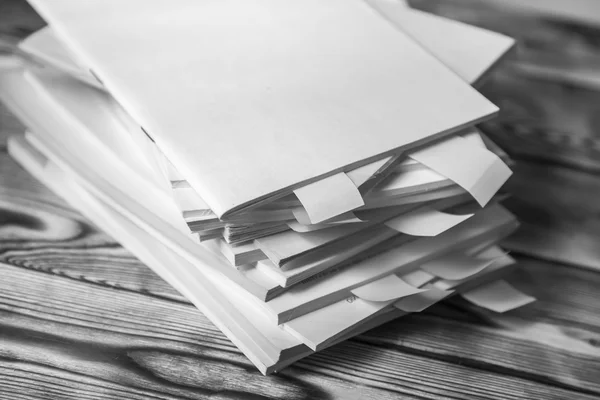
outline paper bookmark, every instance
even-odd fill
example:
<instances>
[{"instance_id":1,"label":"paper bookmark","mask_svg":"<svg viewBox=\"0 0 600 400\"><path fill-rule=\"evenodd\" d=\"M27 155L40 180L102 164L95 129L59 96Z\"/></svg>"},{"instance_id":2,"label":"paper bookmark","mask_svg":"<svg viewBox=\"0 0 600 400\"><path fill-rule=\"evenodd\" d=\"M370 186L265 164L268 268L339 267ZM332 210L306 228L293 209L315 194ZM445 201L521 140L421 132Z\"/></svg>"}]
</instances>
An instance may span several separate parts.
<instances>
[{"instance_id":1,"label":"paper bookmark","mask_svg":"<svg viewBox=\"0 0 600 400\"><path fill-rule=\"evenodd\" d=\"M498 258L488 259L477 258L463 254L451 254L444 257L433 260L420 266L422 270L443 279L452 280L458 280L465 279L483 270L494 263Z\"/></svg>"},{"instance_id":2,"label":"paper bookmark","mask_svg":"<svg viewBox=\"0 0 600 400\"><path fill-rule=\"evenodd\" d=\"M352 290L351 293L364 300L378 302L383 302L392 300L422 292L424 290L410 285L394 274L392 274L378 280Z\"/></svg>"},{"instance_id":3,"label":"paper bookmark","mask_svg":"<svg viewBox=\"0 0 600 400\"><path fill-rule=\"evenodd\" d=\"M349 177L344 173L339 173L334 175L320 180L295 190L294 191L307 213L310 220L311 224L316 224L357 208L363 206L364 202L360 193L355 185Z\"/></svg>"},{"instance_id":4,"label":"paper bookmark","mask_svg":"<svg viewBox=\"0 0 600 400\"><path fill-rule=\"evenodd\" d=\"M406 312L420 312L440 301L454 292L452 291L447 291L433 287L427 290L401 299L394 303L394 307Z\"/></svg>"},{"instance_id":5,"label":"paper bookmark","mask_svg":"<svg viewBox=\"0 0 600 400\"><path fill-rule=\"evenodd\" d=\"M536 299L519 291L502 279L479 287L468 292L460 294L461 296L470 302L480 307L488 309L495 312L502 313L515 309L535 301Z\"/></svg>"},{"instance_id":6,"label":"paper bookmark","mask_svg":"<svg viewBox=\"0 0 600 400\"><path fill-rule=\"evenodd\" d=\"M386 226L399 232L415 236L436 236L444 232L470 218L474 214L460 215L455 215L442 212L426 206L416 210L389 220L385 222Z\"/></svg>"},{"instance_id":7,"label":"paper bookmark","mask_svg":"<svg viewBox=\"0 0 600 400\"><path fill-rule=\"evenodd\" d=\"M460 137L452 137L426 149L410 153L409 157L453 181L470 193L481 206L485 206L492 197L513 173L498 156L488 150L475 145Z\"/></svg>"}]
</instances>

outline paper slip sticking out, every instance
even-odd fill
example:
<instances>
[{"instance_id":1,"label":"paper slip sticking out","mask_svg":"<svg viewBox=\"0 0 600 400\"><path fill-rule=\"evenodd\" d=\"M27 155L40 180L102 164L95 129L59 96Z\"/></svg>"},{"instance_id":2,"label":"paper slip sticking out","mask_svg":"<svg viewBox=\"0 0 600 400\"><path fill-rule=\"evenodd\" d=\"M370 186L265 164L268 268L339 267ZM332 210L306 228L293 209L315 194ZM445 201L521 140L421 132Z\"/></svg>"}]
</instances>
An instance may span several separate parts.
<instances>
[{"instance_id":1,"label":"paper slip sticking out","mask_svg":"<svg viewBox=\"0 0 600 400\"><path fill-rule=\"evenodd\" d=\"M364 300L376 302L385 302L422 292L423 290L408 284L395 274L392 274L373 282L354 289L350 292Z\"/></svg>"},{"instance_id":2,"label":"paper slip sticking out","mask_svg":"<svg viewBox=\"0 0 600 400\"><path fill-rule=\"evenodd\" d=\"M385 222L388 227L402 233L415 236L436 236L463 222L473 216L473 214L463 215L455 215L442 212L426 206L403 215L401 215Z\"/></svg>"},{"instance_id":3,"label":"paper slip sticking out","mask_svg":"<svg viewBox=\"0 0 600 400\"><path fill-rule=\"evenodd\" d=\"M460 137L452 137L425 151L418 151L408 154L411 158L450 179L470 193L481 206L485 206L487 203L506 181L511 176L512 172L500 158L488 150L475 145Z\"/></svg>"},{"instance_id":4,"label":"paper slip sticking out","mask_svg":"<svg viewBox=\"0 0 600 400\"><path fill-rule=\"evenodd\" d=\"M421 269L442 279L455 280L461 280L473 275L483 270L494 263L498 258L488 259L477 258L461 254L452 254L440 260L434 260L421 265Z\"/></svg>"},{"instance_id":5,"label":"paper slip sticking out","mask_svg":"<svg viewBox=\"0 0 600 400\"><path fill-rule=\"evenodd\" d=\"M433 305L453 293L453 291L442 290L434 287L432 287L427 290L401 299L394 303L394 306L399 309L406 312L420 312Z\"/></svg>"},{"instance_id":6,"label":"paper slip sticking out","mask_svg":"<svg viewBox=\"0 0 600 400\"><path fill-rule=\"evenodd\" d=\"M355 185L349 177L344 173L339 173L295 190L294 193L298 198L306 211L312 224L316 224L357 208L363 206L364 202L360 193Z\"/></svg>"},{"instance_id":7,"label":"paper slip sticking out","mask_svg":"<svg viewBox=\"0 0 600 400\"><path fill-rule=\"evenodd\" d=\"M495 312L502 313L515 309L535 301L536 299L519 291L502 279L501 280L479 287L466 293L462 293L461 296L470 302L480 307L488 309Z\"/></svg>"}]
</instances>

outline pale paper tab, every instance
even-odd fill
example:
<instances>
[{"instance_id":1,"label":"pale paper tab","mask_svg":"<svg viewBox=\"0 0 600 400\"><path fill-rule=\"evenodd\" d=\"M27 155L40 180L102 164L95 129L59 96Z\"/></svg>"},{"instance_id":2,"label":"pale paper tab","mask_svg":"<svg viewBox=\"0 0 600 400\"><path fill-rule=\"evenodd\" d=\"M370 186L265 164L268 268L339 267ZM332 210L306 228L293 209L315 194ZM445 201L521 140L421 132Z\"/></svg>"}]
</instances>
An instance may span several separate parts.
<instances>
[{"instance_id":1,"label":"pale paper tab","mask_svg":"<svg viewBox=\"0 0 600 400\"><path fill-rule=\"evenodd\" d=\"M392 158L391 156L385 158L352 170L347 172L346 174L348 177L354 184L357 188L364 184L368 180L382 167Z\"/></svg>"},{"instance_id":2,"label":"pale paper tab","mask_svg":"<svg viewBox=\"0 0 600 400\"><path fill-rule=\"evenodd\" d=\"M345 299L333 304L292 320L283 325L284 329L295 335L313 350L318 351L325 347L345 333L357 326L361 326L378 315L391 305L396 299L388 301L367 301L353 295ZM434 277L422 271L417 270L401 276L403 280L415 286L420 286L430 282Z\"/></svg>"},{"instance_id":3,"label":"pale paper tab","mask_svg":"<svg viewBox=\"0 0 600 400\"><path fill-rule=\"evenodd\" d=\"M425 150L410 153L409 157L453 181L470 193L481 206L485 206L510 176L512 172L500 158L488 150L475 145L460 137L453 137Z\"/></svg>"},{"instance_id":4,"label":"pale paper tab","mask_svg":"<svg viewBox=\"0 0 600 400\"><path fill-rule=\"evenodd\" d=\"M357 208L364 205L363 199L359 191L350 178L344 173L338 173L338 174L325 178L295 190L294 191L307 213L312 224L316 224Z\"/></svg>"},{"instance_id":5,"label":"pale paper tab","mask_svg":"<svg viewBox=\"0 0 600 400\"><path fill-rule=\"evenodd\" d=\"M480 307L488 309L495 312L502 313L524 306L536 300L535 298L521 292L503 280L499 280L489 284L481 286L468 292L460 294L461 296L470 302Z\"/></svg>"},{"instance_id":6,"label":"pale paper tab","mask_svg":"<svg viewBox=\"0 0 600 400\"><path fill-rule=\"evenodd\" d=\"M401 299L395 302L394 306L399 309L406 312L420 312L449 296L453 291L442 290L434 287L432 287L427 290Z\"/></svg>"},{"instance_id":7,"label":"pale paper tab","mask_svg":"<svg viewBox=\"0 0 600 400\"><path fill-rule=\"evenodd\" d=\"M422 270L443 279L454 280L458 280L465 279L483 270L494 263L498 258L488 259L490 258L478 258L462 254L449 254L451 255L436 259L421 265Z\"/></svg>"},{"instance_id":8,"label":"pale paper tab","mask_svg":"<svg viewBox=\"0 0 600 400\"><path fill-rule=\"evenodd\" d=\"M364 300L378 302L384 302L400 298L422 292L423 290L408 284L395 274L392 274L373 282L352 290L351 293Z\"/></svg>"},{"instance_id":9,"label":"pale paper tab","mask_svg":"<svg viewBox=\"0 0 600 400\"><path fill-rule=\"evenodd\" d=\"M427 206L425 206L416 210L389 220L384 223L388 227L402 233L415 236L436 236L463 222L473 216L473 214L461 215L455 215L442 212Z\"/></svg>"}]
</instances>

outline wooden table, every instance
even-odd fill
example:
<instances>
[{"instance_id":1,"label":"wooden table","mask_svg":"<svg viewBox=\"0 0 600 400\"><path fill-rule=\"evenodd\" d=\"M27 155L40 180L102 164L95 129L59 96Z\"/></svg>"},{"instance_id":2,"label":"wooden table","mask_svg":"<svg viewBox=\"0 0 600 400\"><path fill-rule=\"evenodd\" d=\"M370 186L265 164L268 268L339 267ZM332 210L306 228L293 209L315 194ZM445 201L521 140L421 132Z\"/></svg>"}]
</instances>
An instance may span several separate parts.
<instances>
[{"instance_id":1,"label":"wooden table","mask_svg":"<svg viewBox=\"0 0 600 400\"><path fill-rule=\"evenodd\" d=\"M7 156L5 142L7 135L21 132L23 128L4 108L0 110L0 399L251 399L274 398L297 399L446 399L590 399L600 397L600 273L594 270L599 253L600 178L594 174L533 161L520 161L509 187L516 193L509 206L523 218L525 229L512 241L521 267L509 279L516 287L539 298L539 302L502 316L472 307L460 299L442 303L421 314L403 318L310 357L273 376L265 377L195 308L139 261L27 174ZM43 24L21 1L0 1L0 32L22 36Z\"/></svg>"}]
</instances>

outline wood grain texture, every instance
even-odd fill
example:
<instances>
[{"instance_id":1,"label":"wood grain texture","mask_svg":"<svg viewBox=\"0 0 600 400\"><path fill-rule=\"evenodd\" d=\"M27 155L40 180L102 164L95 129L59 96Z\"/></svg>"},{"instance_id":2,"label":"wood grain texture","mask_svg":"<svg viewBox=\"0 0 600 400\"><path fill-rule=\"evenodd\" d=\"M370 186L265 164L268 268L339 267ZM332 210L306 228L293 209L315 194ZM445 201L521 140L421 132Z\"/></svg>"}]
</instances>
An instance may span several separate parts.
<instances>
[{"instance_id":1,"label":"wood grain texture","mask_svg":"<svg viewBox=\"0 0 600 400\"><path fill-rule=\"evenodd\" d=\"M0 400L45 399L260 399L269 398L304 399L600 399L600 274L593 269L599 266L598 196L600 192L600 180L596 174L581 172L583 163L561 163L580 170L547 165L561 159L530 157L537 144L530 145L508 186L516 194L507 204L524 221L522 230L507 243L520 253L521 268L509 279L513 285L539 298L538 302L505 315L483 311L457 298L434 307L423 313L400 319L306 359L274 375L262 378L249 361L197 309L144 265L10 160L4 144L7 135L22 132L23 126L0 105ZM0 5L0 33L23 37L44 24L22 0L1 0ZM464 18L478 18L448 5L441 9ZM470 4L465 0L453 0L447 3L431 2L427 7L439 9L440 4Z\"/></svg>"}]
</instances>

